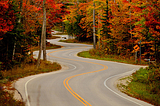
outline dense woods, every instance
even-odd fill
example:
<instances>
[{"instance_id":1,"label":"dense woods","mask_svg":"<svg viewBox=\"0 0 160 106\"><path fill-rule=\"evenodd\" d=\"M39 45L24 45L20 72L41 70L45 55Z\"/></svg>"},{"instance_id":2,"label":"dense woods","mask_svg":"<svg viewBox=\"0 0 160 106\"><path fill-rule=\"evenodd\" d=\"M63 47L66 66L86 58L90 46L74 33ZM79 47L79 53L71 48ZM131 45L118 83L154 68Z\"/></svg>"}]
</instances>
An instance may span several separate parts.
<instances>
[{"instance_id":1,"label":"dense woods","mask_svg":"<svg viewBox=\"0 0 160 106\"><path fill-rule=\"evenodd\" d=\"M45 1L46 13L46 31L48 34L52 28L53 30L55 26L62 26L63 22L65 25L65 31L70 35L75 36L80 41L93 41L93 27L95 27L96 31L96 49L101 51L103 55L111 54L120 55L129 58L135 58L135 54L139 60L140 53L142 59L147 58L160 63L160 0L140 0L142 1L136 0L93 0L81 0L77 1L71 0L65 1L47 0ZM0 58L1 70L10 69L13 65L18 64L22 62L29 62L33 61L31 54L32 50L35 45L40 45L41 41L40 42L42 31L43 19L43 4L44 0L1 0L0 3L1 10L0 23ZM95 26L93 26L93 6L95 2Z\"/></svg>"},{"instance_id":2,"label":"dense woods","mask_svg":"<svg viewBox=\"0 0 160 106\"><path fill-rule=\"evenodd\" d=\"M11 81L25 76L41 73L39 72L48 72L53 70L53 69L57 70L61 68L59 64L55 63L51 64L45 61L41 62L42 66L38 69L40 62L40 57L42 49L43 51L43 60L46 60L46 51L46 36L50 34L51 30L55 30L58 26L61 30L66 32L70 35L74 36L78 41L83 42L87 41L91 42L95 41L94 34L96 38L96 47L93 45L94 49L92 49L87 53L98 55L100 58L104 56L113 57L120 58L129 61L132 59L136 64L139 63L141 64L141 60L150 60L154 63L159 64L159 65L153 65L157 68L150 67L145 69L140 69L140 71L133 73L134 81L136 82L136 86L133 86L134 90L137 85L142 82L143 85L146 84L147 92L149 91L149 94L154 94L159 95L150 99L142 97L149 97L147 93L147 96L140 95L136 97L155 104L156 106L160 105L159 98L160 91L159 88L160 74L160 52L160 0L62 0L0 0L0 80L3 80L0 84L0 92L3 96L0 96L1 101L0 104L6 103L15 104L15 100L5 99L3 98L12 98L8 93L4 92L1 84L5 82L2 82L7 79ZM39 57L37 60L33 58L33 51L35 46L39 46ZM12 71L17 68L19 71ZM30 63L34 63L32 68ZM9 74L2 75L7 72ZM37 67L34 66L37 62ZM32 69L28 69L29 66ZM26 68L24 71L24 66ZM139 87L144 87L140 85ZM137 92L136 95L140 92Z\"/></svg>"},{"instance_id":3,"label":"dense woods","mask_svg":"<svg viewBox=\"0 0 160 106\"><path fill-rule=\"evenodd\" d=\"M15 65L22 63L20 62L24 62L28 63L33 61L32 54L32 50L34 46L40 45L41 41L40 40L42 31L43 19L43 12L44 14L43 7L43 1L46 8L46 33L49 34L52 28L53 28L57 25L61 25L63 15L67 13L67 12L63 6L64 6L60 1L46 0L44 3L44 0L1 0L0 3L0 54L0 69L2 70L6 70L10 69Z\"/></svg>"},{"instance_id":4,"label":"dense woods","mask_svg":"<svg viewBox=\"0 0 160 106\"><path fill-rule=\"evenodd\" d=\"M95 1L87 0L85 1L83 0L70 7L70 14L66 15L64 21L66 24L66 29L69 34L75 36L80 40L88 40L92 41L93 30L93 2L95 2L95 18L96 23L95 27L96 27L97 49L99 49L104 55L109 54L114 54L124 56L128 58L135 58L136 53L138 60L141 52L141 58L144 59L150 59L153 61L160 62L160 6L160 1L158 0L140 0L142 1L136 0L93 0Z\"/></svg>"}]
</instances>

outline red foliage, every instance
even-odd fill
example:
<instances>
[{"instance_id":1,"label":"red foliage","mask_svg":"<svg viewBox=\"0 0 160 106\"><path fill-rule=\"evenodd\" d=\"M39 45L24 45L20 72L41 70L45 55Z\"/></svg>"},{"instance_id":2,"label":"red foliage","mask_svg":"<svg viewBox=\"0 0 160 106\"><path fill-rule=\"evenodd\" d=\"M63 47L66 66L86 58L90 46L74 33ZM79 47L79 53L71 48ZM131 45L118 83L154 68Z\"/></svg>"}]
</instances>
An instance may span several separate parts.
<instances>
[{"instance_id":1,"label":"red foliage","mask_svg":"<svg viewBox=\"0 0 160 106\"><path fill-rule=\"evenodd\" d=\"M10 0L1 0L0 3L0 40L4 39L3 38L3 35L7 32L12 30L14 27L14 21L16 17L15 18L15 14L13 10L11 10L12 6L11 2L8 1Z\"/></svg>"},{"instance_id":2,"label":"red foliage","mask_svg":"<svg viewBox=\"0 0 160 106\"><path fill-rule=\"evenodd\" d=\"M58 3L54 2L56 1L51 0L47 0L46 3L47 7L46 5L48 13L47 16L49 24L52 26L56 23L58 23L62 22L62 16L63 16L69 12L67 11L66 11L61 8L63 5L64 4Z\"/></svg>"},{"instance_id":3,"label":"red foliage","mask_svg":"<svg viewBox=\"0 0 160 106\"><path fill-rule=\"evenodd\" d=\"M154 2L149 2L149 6L147 6L146 10L148 10L148 14L145 15L146 22L145 23L146 26L149 27L149 31L155 39L159 38L160 36L160 29L159 31L160 27L160 21L159 17L160 15L159 10L160 12L160 6L159 8L160 4L160 3L156 2L158 3Z\"/></svg>"}]
</instances>

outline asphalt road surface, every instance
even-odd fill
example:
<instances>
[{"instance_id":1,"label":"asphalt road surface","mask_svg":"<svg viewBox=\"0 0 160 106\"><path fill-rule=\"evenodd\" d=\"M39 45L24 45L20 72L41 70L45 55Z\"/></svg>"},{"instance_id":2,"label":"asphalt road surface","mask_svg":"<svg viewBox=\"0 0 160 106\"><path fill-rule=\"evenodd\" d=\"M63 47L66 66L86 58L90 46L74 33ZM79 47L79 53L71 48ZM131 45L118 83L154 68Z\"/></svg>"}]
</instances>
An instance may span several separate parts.
<instances>
[{"instance_id":1,"label":"asphalt road surface","mask_svg":"<svg viewBox=\"0 0 160 106\"><path fill-rule=\"evenodd\" d=\"M140 68L141 66L132 65L114 62L98 60L78 57L76 54L81 51L87 50L92 48L92 45L78 44L66 43L58 42L58 39L54 40L47 40L54 44L60 45L64 46L62 48L58 49L51 50L47 50L47 59L50 61L57 62L61 64L63 68L59 71L42 74L27 77L21 79L16 82L16 87L22 95L23 99L26 103L27 106L152 106L147 103L128 96L118 91L114 82L119 78L125 75L130 74L134 71ZM38 57L38 52L34 52L35 57Z\"/></svg>"}]
</instances>

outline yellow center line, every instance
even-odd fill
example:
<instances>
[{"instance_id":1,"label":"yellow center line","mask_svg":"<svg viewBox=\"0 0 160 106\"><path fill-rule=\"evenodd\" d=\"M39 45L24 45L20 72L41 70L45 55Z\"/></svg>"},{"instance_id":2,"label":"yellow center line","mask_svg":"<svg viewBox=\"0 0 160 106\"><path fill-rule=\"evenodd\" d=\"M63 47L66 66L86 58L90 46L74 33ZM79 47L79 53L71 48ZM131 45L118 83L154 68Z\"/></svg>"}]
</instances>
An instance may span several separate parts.
<instances>
[{"instance_id":1,"label":"yellow center line","mask_svg":"<svg viewBox=\"0 0 160 106\"><path fill-rule=\"evenodd\" d=\"M88 63L92 64L96 64L104 67L103 68L103 69L98 70L85 73L83 73L71 76L67 78L63 81L63 83L67 90L78 100L86 106L93 106L85 100L75 92L73 91L71 87L70 87L68 83L70 79L74 78L75 77L87 74L98 72L103 71L109 68L105 65L99 63L91 62L87 61L79 60L72 59L59 57L53 56L50 54L57 52L62 51L75 50L73 49L67 49L65 50L60 50L54 51L47 53L48 56L62 59L76 61ZM78 49L80 48L75 48Z\"/></svg>"}]
</instances>

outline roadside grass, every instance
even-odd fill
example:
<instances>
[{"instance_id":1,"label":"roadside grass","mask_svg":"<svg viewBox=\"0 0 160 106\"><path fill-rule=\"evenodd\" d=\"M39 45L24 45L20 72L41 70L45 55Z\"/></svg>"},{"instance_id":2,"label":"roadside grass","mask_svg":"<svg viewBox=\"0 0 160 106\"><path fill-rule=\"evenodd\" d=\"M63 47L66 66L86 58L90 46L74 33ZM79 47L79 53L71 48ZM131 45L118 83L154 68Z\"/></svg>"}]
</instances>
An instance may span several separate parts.
<instances>
[{"instance_id":1,"label":"roadside grass","mask_svg":"<svg viewBox=\"0 0 160 106\"><path fill-rule=\"evenodd\" d=\"M91 52L93 51L91 50L87 51L85 51L78 53L78 56L88 58L90 58L102 60L111 61L124 63L131 64L137 64L139 63L135 63L134 57L132 57L128 58L115 55L101 55L98 53L92 54ZM149 64L147 63L146 62L142 60L141 64L145 65Z\"/></svg>"},{"instance_id":2,"label":"roadside grass","mask_svg":"<svg viewBox=\"0 0 160 106\"><path fill-rule=\"evenodd\" d=\"M9 81L18 80L16 79L21 78L31 75L33 75L41 73L49 72L57 70L59 70L61 67L58 63L54 62L52 63L48 61L45 61L41 60L41 64L39 68L36 69L35 66L36 68L36 61L35 63L25 64L24 63L19 66L19 65L14 67L13 69L7 71L3 71L1 72L2 74L3 80L0 80L0 83L7 83Z\"/></svg>"},{"instance_id":3,"label":"roadside grass","mask_svg":"<svg viewBox=\"0 0 160 106\"><path fill-rule=\"evenodd\" d=\"M58 63L54 62L53 63L46 61L41 61L41 64L39 68L38 69L34 68L36 67L35 63L29 64L21 64L21 66L15 66L12 70L4 71L1 72L3 79L0 80L0 106L24 106L25 104L21 101L16 100L13 98L13 94L8 92L8 91L13 90L15 89L11 87L12 81L16 80L20 78L22 78L27 76L32 75L43 73L55 71L61 69L61 67ZM4 87L5 85L5 89Z\"/></svg>"},{"instance_id":4,"label":"roadside grass","mask_svg":"<svg viewBox=\"0 0 160 106\"><path fill-rule=\"evenodd\" d=\"M15 90L11 85L13 81L18 79L21 78L32 75L43 73L55 71L61 69L61 68L60 64L59 64L55 62L51 63L53 62L45 61L41 60L41 64L39 68L35 68L36 66L36 60L32 58L29 58L26 60L27 62L21 64L14 67L10 70L6 70L0 71L0 106L25 106L25 103L19 100L16 100L12 97L14 96L13 93L8 92L9 90L13 91ZM47 44L47 49L51 49L60 48L61 46L51 44ZM34 47L33 51L34 50L38 50L40 48L38 47Z\"/></svg>"},{"instance_id":5,"label":"roadside grass","mask_svg":"<svg viewBox=\"0 0 160 106\"><path fill-rule=\"evenodd\" d=\"M56 49L61 48L61 46L49 43L48 41L46 45L46 50L51 49ZM32 46L32 51L34 51L39 50L39 46L34 46L33 48Z\"/></svg>"},{"instance_id":6,"label":"roadside grass","mask_svg":"<svg viewBox=\"0 0 160 106\"><path fill-rule=\"evenodd\" d=\"M134 97L141 100L145 101L152 104L156 106L160 106L160 69L151 69L147 68L143 69L141 67L141 69L132 74L132 76L130 76L131 82L126 85L121 83L122 84L118 84L117 86L119 90L129 95L130 96ZM125 79L119 79L122 80L127 80Z\"/></svg>"},{"instance_id":7,"label":"roadside grass","mask_svg":"<svg viewBox=\"0 0 160 106\"><path fill-rule=\"evenodd\" d=\"M148 67L150 68L146 68L144 69L142 68L137 71L130 76L128 76L119 80L121 83L117 85L118 89L122 92L126 93L128 95L136 98L147 102L152 104L156 106L160 106L160 68L155 68L152 66ZM135 62L134 58L131 57L131 58L122 57L114 55L105 55L102 53L98 51L93 51L92 49L88 51L85 51L78 53L78 56L88 58L90 58L102 60L113 61L125 63L132 64L139 64ZM149 64L143 61L141 62L144 66L145 65Z\"/></svg>"}]
</instances>

